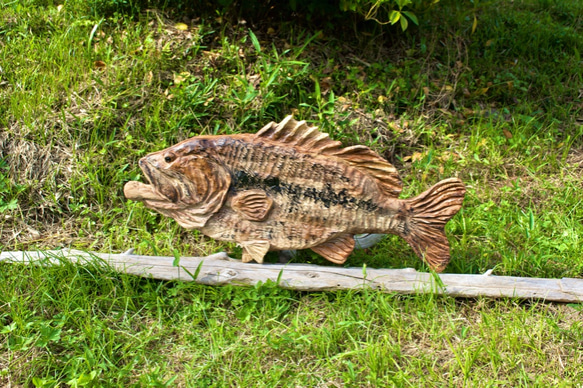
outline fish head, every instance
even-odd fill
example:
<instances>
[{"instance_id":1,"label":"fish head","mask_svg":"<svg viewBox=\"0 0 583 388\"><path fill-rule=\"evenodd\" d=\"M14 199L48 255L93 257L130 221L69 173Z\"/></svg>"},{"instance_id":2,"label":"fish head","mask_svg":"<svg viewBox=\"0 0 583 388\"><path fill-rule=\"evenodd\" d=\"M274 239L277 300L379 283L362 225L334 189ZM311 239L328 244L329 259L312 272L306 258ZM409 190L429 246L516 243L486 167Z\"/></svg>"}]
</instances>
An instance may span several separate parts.
<instances>
[{"instance_id":1,"label":"fish head","mask_svg":"<svg viewBox=\"0 0 583 388\"><path fill-rule=\"evenodd\" d=\"M194 138L164 150L148 154L139 161L139 165L149 183L143 183L136 181L127 182L123 189L126 198L137 201L142 201L146 206L174 219L182 226L189 229L203 227L208 219L221 208L224 202L231 182L231 177L227 169L214 154L211 146L205 141L203 147L198 139Z\"/></svg>"}]
</instances>

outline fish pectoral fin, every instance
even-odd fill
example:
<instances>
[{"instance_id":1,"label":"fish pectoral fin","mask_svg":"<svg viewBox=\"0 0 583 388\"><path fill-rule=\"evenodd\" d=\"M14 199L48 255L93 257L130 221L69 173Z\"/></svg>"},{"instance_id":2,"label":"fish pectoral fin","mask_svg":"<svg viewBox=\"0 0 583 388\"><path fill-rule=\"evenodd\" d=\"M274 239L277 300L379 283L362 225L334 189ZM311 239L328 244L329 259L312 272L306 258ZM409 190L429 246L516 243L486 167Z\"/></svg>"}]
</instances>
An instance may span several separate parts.
<instances>
[{"instance_id":1,"label":"fish pectoral fin","mask_svg":"<svg viewBox=\"0 0 583 388\"><path fill-rule=\"evenodd\" d=\"M247 190L237 194L232 200L231 207L237 212L247 219L253 221L264 221L273 205L273 200L262 190Z\"/></svg>"},{"instance_id":2,"label":"fish pectoral fin","mask_svg":"<svg viewBox=\"0 0 583 388\"><path fill-rule=\"evenodd\" d=\"M315 252L332 262L336 264L343 264L352 252L355 246L355 242L353 235L345 234L337 237L324 243L311 248Z\"/></svg>"},{"instance_id":3,"label":"fish pectoral fin","mask_svg":"<svg viewBox=\"0 0 583 388\"><path fill-rule=\"evenodd\" d=\"M242 262L246 263L253 260L259 263L263 263L264 256L268 251L271 244L267 241L248 241L239 244L243 248Z\"/></svg>"}]
</instances>

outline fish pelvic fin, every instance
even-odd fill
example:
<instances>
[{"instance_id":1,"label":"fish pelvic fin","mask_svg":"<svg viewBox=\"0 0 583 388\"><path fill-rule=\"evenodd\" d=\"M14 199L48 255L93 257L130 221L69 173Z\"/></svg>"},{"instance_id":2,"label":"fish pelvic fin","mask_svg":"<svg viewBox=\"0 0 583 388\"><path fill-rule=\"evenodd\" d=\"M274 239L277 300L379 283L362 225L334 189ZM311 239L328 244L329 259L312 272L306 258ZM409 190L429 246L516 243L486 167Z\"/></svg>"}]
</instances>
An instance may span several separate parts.
<instances>
[{"instance_id":1,"label":"fish pelvic fin","mask_svg":"<svg viewBox=\"0 0 583 388\"><path fill-rule=\"evenodd\" d=\"M248 241L240 244L243 250L242 261L244 263L254 261L261 264L264 260L264 257L269 250L270 244L268 241L259 240L257 241Z\"/></svg>"},{"instance_id":2,"label":"fish pelvic fin","mask_svg":"<svg viewBox=\"0 0 583 388\"><path fill-rule=\"evenodd\" d=\"M399 233L408 243L419 257L427 263L435 272L443 272L450 260L449 243L444 230L446 223L461 209L466 189L461 180L457 178L450 178L436 184L418 196L404 201L404 211L406 215L405 227Z\"/></svg>"}]
</instances>

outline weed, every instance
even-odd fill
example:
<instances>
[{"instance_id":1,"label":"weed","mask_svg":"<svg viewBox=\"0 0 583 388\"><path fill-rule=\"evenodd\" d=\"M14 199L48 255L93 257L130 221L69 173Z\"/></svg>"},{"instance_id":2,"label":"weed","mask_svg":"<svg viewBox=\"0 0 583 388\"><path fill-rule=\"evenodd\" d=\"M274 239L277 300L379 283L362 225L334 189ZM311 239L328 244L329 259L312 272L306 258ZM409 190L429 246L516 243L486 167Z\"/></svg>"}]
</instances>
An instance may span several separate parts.
<instances>
[{"instance_id":1,"label":"weed","mask_svg":"<svg viewBox=\"0 0 583 388\"><path fill-rule=\"evenodd\" d=\"M0 213L12 210L16 210L18 207L18 202L16 198L15 198L20 192L24 191L25 187L24 185L13 184L5 173L8 169L8 165L4 160L0 159Z\"/></svg>"}]
</instances>

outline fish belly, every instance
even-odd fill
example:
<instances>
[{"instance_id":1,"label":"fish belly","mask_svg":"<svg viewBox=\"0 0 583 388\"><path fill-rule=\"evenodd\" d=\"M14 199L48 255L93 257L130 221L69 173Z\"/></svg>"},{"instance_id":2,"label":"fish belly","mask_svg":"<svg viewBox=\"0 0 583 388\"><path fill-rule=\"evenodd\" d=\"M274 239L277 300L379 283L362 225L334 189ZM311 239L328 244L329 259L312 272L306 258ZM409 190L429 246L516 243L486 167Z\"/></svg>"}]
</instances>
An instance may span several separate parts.
<instances>
[{"instance_id":1,"label":"fish belly","mask_svg":"<svg viewBox=\"0 0 583 388\"><path fill-rule=\"evenodd\" d=\"M337 235L338 230L319 225L303 223L293 219L281 220L273 216L263 221L254 221L245 219L232 209L225 207L210 219L201 230L204 234L217 240L236 242L240 244L252 241L269 241L271 250L304 249L321 244Z\"/></svg>"}]
</instances>

